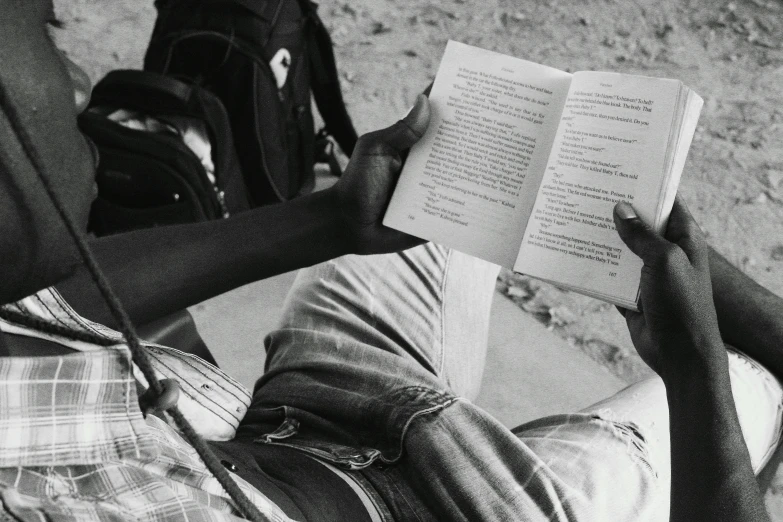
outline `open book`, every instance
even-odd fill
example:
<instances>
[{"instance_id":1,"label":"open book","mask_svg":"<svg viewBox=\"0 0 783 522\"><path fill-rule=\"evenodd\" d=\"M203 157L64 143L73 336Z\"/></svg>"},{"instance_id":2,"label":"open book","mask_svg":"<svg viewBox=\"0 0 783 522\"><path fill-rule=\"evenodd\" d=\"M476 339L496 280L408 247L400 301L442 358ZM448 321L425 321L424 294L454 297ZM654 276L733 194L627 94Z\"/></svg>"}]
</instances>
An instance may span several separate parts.
<instances>
[{"instance_id":1,"label":"open book","mask_svg":"<svg viewBox=\"0 0 783 522\"><path fill-rule=\"evenodd\" d=\"M430 95L432 118L425 136L412 148L384 218L385 225L587 295L636 310L642 263L621 241L613 223L613 206L620 200L631 202L641 218L660 232L664 230L704 100L679 81L615 73L591 72L569 73L516 58L449 41Z\"/></svg>"}]
</instances>

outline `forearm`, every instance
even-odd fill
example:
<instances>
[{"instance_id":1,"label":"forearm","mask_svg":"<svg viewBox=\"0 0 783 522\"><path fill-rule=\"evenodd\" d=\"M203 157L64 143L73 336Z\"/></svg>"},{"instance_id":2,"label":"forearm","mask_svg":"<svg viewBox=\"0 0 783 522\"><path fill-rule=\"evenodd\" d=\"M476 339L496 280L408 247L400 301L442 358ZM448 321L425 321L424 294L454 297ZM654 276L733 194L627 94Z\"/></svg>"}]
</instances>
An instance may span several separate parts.
<instances>
[{"instance_id":1,"label":"forearm","mask_svg":"<svg viewBox=\"0 0 783 522\"><path fill-rule=\"evenodd\" d=\"M286 203L254 209L225 220L150 229L96 239L91 244L98 263L132 320L137 324L146 323L248 283L348 254L348 242L338 215L337 204L332 191L328 190L306 196ZM69 303L85 317L109 326L115 325L89 273L82 267L70 278L57 286Z\"/></svg>"},{"instance_id":2,"label":"forearm","mask_svg":"<svg viewBox=\"0 0 783 522\"><path fill-rule=\"evenodd\" d=\"M766 367L778 377L783 379L783 300L754 281L731 264L711 247L709 253L713 296L720 329L724 341L738 348Z\"/></svg>"},{"instance_id":3,"label":"forearm","mask_svg":"<svg viewBox=\"0 0 783 522\"><path fill-rule=\"evenodd\" d=\"M671 521L696 521L700 520L741 522L746 521L758 522L768 520L762 497L751 467L749 455L738 420L730 386L727 357L722 349L715 361L695 363L664 375L669 406L671 445Z\"/></svg>"}]
</instances>

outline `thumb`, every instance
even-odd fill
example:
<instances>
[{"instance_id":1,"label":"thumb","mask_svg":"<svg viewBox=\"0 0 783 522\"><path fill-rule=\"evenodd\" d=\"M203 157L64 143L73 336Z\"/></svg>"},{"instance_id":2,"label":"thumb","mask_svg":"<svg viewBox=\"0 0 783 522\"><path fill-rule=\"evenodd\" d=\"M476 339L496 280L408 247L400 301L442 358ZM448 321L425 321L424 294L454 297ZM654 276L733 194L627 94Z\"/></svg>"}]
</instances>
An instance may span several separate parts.
<instances>
[{"instance_id":1,"label":"thumb","mask_svg":"<svg viewBox=\"0 0 783 522\"><path fill-rule=\"evenodd\" d=\"M393 125L377 132L376 139L395 149L398 153L408 149L420 139L428 128L431 114L429 102L428 98L424 94L419 94L413 107L404 118L400 120Z\"/></svg>"},{"instance_id":2,"label":"thumb","mask_svg":"<svg viewBox=\"0 0 783 522\"><path fill-rule=\"evenodd\" d=\"M622 201L614 206L614 220L616 228L621 238L631 251L642 259L646 265L651 266L655 264L655 260L658 256L667 246L668 242L652 230L652 228L640 219L630 203Z\"/></svg>"}]
</instances>

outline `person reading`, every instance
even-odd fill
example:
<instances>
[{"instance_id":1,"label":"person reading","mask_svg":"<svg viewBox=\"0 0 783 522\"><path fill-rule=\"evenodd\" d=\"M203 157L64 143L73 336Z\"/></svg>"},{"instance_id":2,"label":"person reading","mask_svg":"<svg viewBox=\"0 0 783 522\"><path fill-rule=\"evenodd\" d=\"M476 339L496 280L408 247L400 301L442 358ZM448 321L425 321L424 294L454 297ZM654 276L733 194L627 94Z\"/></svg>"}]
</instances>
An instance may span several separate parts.
<instances>
[{"instance_id":1,"label":"person reading","mask_svg":"<svg viewBox=\"0 0 783 522\"><path fill-rule=\"evenodd\" d=\"M580 412L543 418L509 430L472 403L481 381L489 312L498 266L382 226L381 221L406 152L427 130L431 110L423 95L403 121L362 137L343 177L334 187L284 204L256 209L226 220L146 230L89 241L83 233L93 192L93 157L74 120L88 86L47 36L46 25L54 20L51 0L0 2L0 394L0 515L7 520L532 520L766 520L755 477L778 442L783 361L783 301L741 274L710 248L682 201L675 201L665 234L657 234L624 202L614 208L614 224L624 244L643 260L640 312L623 310L637 350L658 375ZM265 341L266 365L252 394L200 359L137 339L132 324L146 322L248 282L301 267L279 326ZM728 342L743 352L725 350Z\"/></svg>"}]
</instances>

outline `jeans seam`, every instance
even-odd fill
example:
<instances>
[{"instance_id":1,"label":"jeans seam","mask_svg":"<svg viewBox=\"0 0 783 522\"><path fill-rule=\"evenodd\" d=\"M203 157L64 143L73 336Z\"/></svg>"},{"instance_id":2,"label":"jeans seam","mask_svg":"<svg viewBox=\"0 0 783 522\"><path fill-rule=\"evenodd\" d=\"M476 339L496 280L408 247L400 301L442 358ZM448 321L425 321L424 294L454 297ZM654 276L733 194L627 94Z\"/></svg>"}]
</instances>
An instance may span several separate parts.
<instances>
[{"instance_id":1,"label":"jeans seam","mask_svg":"<svg viewBox=\"0 0 783 522\"><path fill-rule=\"evenodd\" d=\"M440 359L438 367L438 376L446 382L446 384L449 384L444 372L446 355L445 322L445 305L447 301L446 296L446 290L448 275L448 271L450 266L452 254L452 250L448 249L446 253L446 257L444 265L440 291L440 340L439 338L440 346Z\"/></svg>"},{"instance_id":2,"label":"jeans seam","mask_svg":"<svg viewBox=\"0 0 783 522\"><path fill-rule=\"evenodd\" d=\"M388 484L392 485L398 494L398 498L402 499L410 511L416 518L419 522L423 522L416 511L403 493L399 488L394 480L388 480Z\"/></svg>"},{"instance_id":3,"label":"jeans seam","mask_svg":"<svg viewBox=\"0 0 783 522\"><path fill-rule=\"evenodd\" d=\"M343 471L343 473L359 487L367 496L370 502L374 507L382 522L394 522L392 514L391 514L388 506L383 499L378 491L368 482L366 477L360 472Z\"/></svg>"},{"instance_id":4,"label":"jeans seam","mask_svg":"<svg viewBox=\"0 0 783 522\"><path fill-rule=\"evenodd\" d=\"M390 458L386 458L381 450L378 457L381 461L387 464L392 464L398 462L404 452L404 442L408 431L413 421L420 417L444 410L461 399L458 397L444 397L442 402L430 406L419 410L409 416L400 431L399 448L396 448L398 453Z\"/></svg>"}]
</instances>

